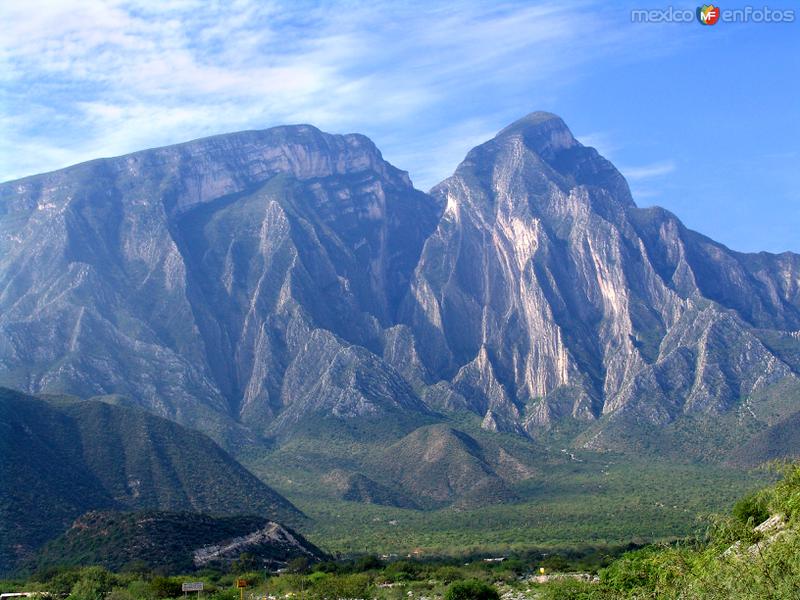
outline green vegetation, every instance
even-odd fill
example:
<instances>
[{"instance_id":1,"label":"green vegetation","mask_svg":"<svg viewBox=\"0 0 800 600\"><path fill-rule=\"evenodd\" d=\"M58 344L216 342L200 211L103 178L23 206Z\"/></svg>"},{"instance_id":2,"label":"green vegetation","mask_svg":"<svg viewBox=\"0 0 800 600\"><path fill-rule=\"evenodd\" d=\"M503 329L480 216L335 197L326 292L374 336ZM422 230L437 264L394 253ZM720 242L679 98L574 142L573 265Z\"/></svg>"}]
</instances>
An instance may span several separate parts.
<instances>
[{"instance_id":1,"label":"green vegetation","mask_svg":"<svg viewBox=\"0 0 800 600\"><path fill-rule=\"evenodd\" d=\"M557 599L610 600L636 599L695 600L750 600L798 598L800 590L800 464L781 465L782 480L740 500L729 514L710 518L702 536L638 548L602 546L572 552L516 551L500 557L473 554L450 557L378 557L369 555L314 564L294 559L281 574L266 573L252 557L244 556L226 567L179 577L155 573L132 563L116 574L99 567L41 569L27 581L0 582L1 591L34 590L60 595L71 600L154 600L179 596L181 581L204 580L207 599L235 599L237 595L233 585L236 577L248 580L248 596L286 598L297 596L317 600L340 598L479 600L495 600L505 592L518 599Z\"/></svg>"},{"instance_id":2,"label":"green vegetation","mask_svg":"<svg viewBox=\"0 0 800 600\"><path fill-rule=\"evenodd\" d=\"M91 512L79 518L66 533L47 543L38 553L31 566L38 569L69 566L100 565L113 570L124 570L132 566L161 573L188 572L194 570L194 550L245 536L264 529L269 523L266 518L251 516L213 517L197 513L144 511L132 513L104 512ZM267 561L270 565L280 564L294 557L311 555L323 558L324 553L311 545L298 533L290 532L296 546L277 536L249 544L237 552L247 552L238 562L245 564L250 561L260 565ZM212 564L229 562L237 556L216 558Z\"/></svg>"},{"instance_id":3,"label":"green vegetation","mask_svg":"<svg viewBox=\"0 0 800 600\"><path fill-rule=\"evenodd\" d=\"M732 515L741 522L745 524L757 524L761 523L767 519L769 515L766 494L757 492L744 497L733 506Z\"/></svg>"},{"instance_id":4,"label":"green vegetation","mask_svg":"<svg viewBox=\"0 0 800 600\"><path fill-rule=\"evenodd\" d=\"M549 446L510 434L497 434L480 429L480 420L468 413L450 413L448 427L465 433L477 442L477 448L467 443L447 455L447 460L431 460L417 434L405 436L405 453L417 457L413 481L391 476L403 458L398 451L386 452L387 440L395 440L396 431L386 429L384 441L375 441L359 433L318 423L313 435L297 435L267 453L240 456L248 468L288 498L311 519L300 529L312 542L329 551L346 554L371 552L404 554L420 547L426 554L456 554L544 548L569 548L590 545L639 543L672 540L696 533L699 517L729 509L738 498L774 480L770 474L707 463L690 463L644 455L566 451L568 434L548 441ZM347 501L341 491L342 473L360 473L382 493L362 494L356 499L374 502ZM466 484L487 481L491 488L479 487L438 504L424 501L446 483L453 489L464 472L476 474ZM429 510L414 510L406 501L409 497ZM454 441L456 436L442 435L438 440L443 446Z\"/></svg>"},{"instance_id":5,"label":"green vegetation","mask_svg":"<svg viewBox=\"0 0 800 600\"><path fill-rule=\"evenodd\" d=\"M702 540L668 545L654 546L628 553L600 572L599 585L574 581L547 584L545 598L581 598L587 600L640 599L754 600L800 598L800 464L782 466L784 478L772 487L750 496L737 503L731 515L715 517ZM768 515L772 515L768 521L760 524Z\"/></svg>"},{"instance_id":6,"label":"green vegetation","mask_svg":"<svg viewBox=\"0 0 800 600\"><path fill-rule=\"evenodd\" d=\"M150 509L205 512L217 515L255 514L291 524L303 522L303 516L289 502L260 481L205 435L142 411L91 400L83 401L64 398L44 400L0 387L0 552L0 573L9 572L30 558L42 544L65 531L77 517L91 510L135 510Z\"/></svg>"},{"instance_id":7,"label":"green vegetation","mask_svg":"<svg viewBox=\"0 0 800 600\"><path fill-rule=\"evenodd\" d=\"M630 458L586 454L579 457L583 461L551 466L547 471L512 488L519 498L517 502L476 506L453 506L431 511L422 511L320 498L316 493L296 493L288 486L282 489L311 519L302 532L313 542L329 551L347 554L368 552L405 553L418 549L433 555L549 548L560 549L593 545L639 543L672 540L694 534L702 524L698 518L730 508L736 499L771 480L771 476L763 472L751 473L708 465L686 465L639 461Z\"/></svg>"},{"instance_id":8,"label":"green vegetation","mask_svg":"<svg viewBox=\"0 0 800 600\"><path fill-rule=\"evenodd\" d=\"M159 575L133 565L116 573L97 567L43 569L26 581L0 581L0 591L35 590L76 600L103 598L110 600L153 600L182 597L181 583L187 581L202 581L205 587L204 596L213 600L234 599L239 597L234 585L235 579L245 579L248 584L245 597L271 596L281 598L296 596L317 600L372 598L391 600L425 597L453 600L498 600L498 590L508 588L529 572L532 561L540 562L543 556L530 554L498 562L488 562L478 557L465 558L405 559L386 562L374 556L318 563L312 566L295 559L281 575L257 570L258 565L234 564L227 570L210 569L188 575L174 576ZM597 552L580 556L575 563L562 555L561 560L571 566L592 564L595 569L606 562Z\"/></svg>"},{"instance_id":9,"label":"green vegetation","mask_svg":"<svg viewBox=\"0 0 800 600\"><path fill-rule=\"evenodd\" d=\"M497 591L494 586L482 581L474 579L459 581L454 582L448 587L443 600L499 600L499 596Z\"/></svg>"}]
</instances>

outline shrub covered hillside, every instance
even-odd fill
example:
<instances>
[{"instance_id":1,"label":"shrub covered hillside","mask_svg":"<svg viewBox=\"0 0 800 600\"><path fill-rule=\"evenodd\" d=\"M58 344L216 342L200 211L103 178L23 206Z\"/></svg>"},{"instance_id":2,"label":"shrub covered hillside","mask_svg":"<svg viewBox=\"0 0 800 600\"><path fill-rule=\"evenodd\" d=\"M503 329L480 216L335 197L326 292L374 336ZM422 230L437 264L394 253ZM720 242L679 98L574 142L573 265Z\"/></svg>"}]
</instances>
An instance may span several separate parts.
<instances>
[{"instance_id":1,"label":"shrub covered hillside","mask_svg":"<svg viewBox=\"0 0 800 600\"><path fill-rule=\"evenodd\" d=\"M290 561L280 573L270 573L259 556L246 552L229 562L182 575L150 568L144 561L130 562L117 574L97 566L79 568L45 566L24 581L0 581L0 591L40 591L68 600L155 600L182 597L181 582L204 581L204 597L213 600L234 600L240 596L234 584L237 579L247 580L247 598L334 600L342 598L372 600L585 600L767 600L800 599L800 464L782 466L784 476L778 483L739 501L729 515L715 518L702 539L674 544L654 545L615 555L615 548L556 553L544 552L520 553L503 558L472 555L444 557L379 557L367 555L312 563L302 557Z\"/></svg>"},{"instance_id":2,"label":"shrub covered hillside","mask_svg":"<svg viewBox=\"0 0 800 600\"><path fill-rule=\"evenodd\" d=\"M646 548L625 554L601 572L599 584L568 581L540 586L542 598L570 598L590 600L631 599L741 600L800 599L800 464L781 465L783 477L777 484L740 500L729 515L717 517L711 525L705 540L697 543Z\"/></svg>"}]
</instances>

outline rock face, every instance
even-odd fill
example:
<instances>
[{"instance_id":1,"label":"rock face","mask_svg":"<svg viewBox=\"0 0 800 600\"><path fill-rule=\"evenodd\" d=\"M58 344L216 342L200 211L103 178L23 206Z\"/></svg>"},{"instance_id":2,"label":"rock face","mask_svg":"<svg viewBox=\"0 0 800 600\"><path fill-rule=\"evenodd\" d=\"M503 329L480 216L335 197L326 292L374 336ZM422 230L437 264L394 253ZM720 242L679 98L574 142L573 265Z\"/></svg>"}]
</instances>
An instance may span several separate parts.
<instances>
[{"instance_id":1,"label":"rock face","mask_svg":"<svg viewBox=\"0 0 800 600\"><path fill-rule=\"evenodd\" d=\"M231 425L240 420L258 431L294 423L299 416L322 410L344 417L381 414L384 409L426 410L404 379L381 358L384 326L392 325L424 242L437 223L439 211L433 199L413 188L406 174L388 165L370 141L360 135L330 136L306 125L222 136L108 160L95 161L53 173L4 184L0 190L0 372L1 382L29 391L70 391L86 395L113 392L131 397L154 412L210 432L229 445L240 435Z\"/></svg>"},{"instance_id":2,"label":"rock face","mask_svg":"<svg viewBox=\"0 0 800 600\"><path fill-rule=\"evenodd\" d=\"M797 379L789 356L798 343L767 344L764 331L796 330L800 324L800 256L741 255L684 228L677 218L662 209L637 209L622 176L593 149L578 144L559 117L536 112L505 129L492 140L472 150L455 174L430 192L446 208L435 232L428 238L414 276L403 316L417 333L417 352L437 377L449 380L475 411L486 415L485 425L511 430L521 425L532 435L566 417L588 423L606 416L631 412L651 423L664 424L685 413L715 413L729 410L741 400L758 395L777 382Z\"/></svg>"},{"instance_id":3,"label":"rock face","mask_svg":"<svg viewBox=\"0 0 800 600\"><path fill-rule=\"evenodd\" d=\"M277 569L286 565L292 558L303 557L312 562L325 558L325 554L294 531L260 516L244 516L222 517L190 512L141 511L135 512L92 511L79 517L67 531L44 546L34 559L27 563L30 568L48 568L68 566L101 565L116 571L123 570L132 564L138 564L154 570L187 573L199 568L230 568L231 563L244 554L259 568Z\"/></svg>"},{"instance_id":4,"label":"rock face","mask_svg":"<svg viewBox=\"0 0 800 600\"><path fill-rule=\"evenodd\" d=\"M325 557L324 553L308 542L300 535L275 522L268 521L262 528L241 536L197 549L193 554L193 562L195 567L204 567L216 564L229 564L238 558L243 553L248 553L272 564L287 565L288 559L302 557L312 561L318 561Z\"/></svg>"},{"instance_id":5,"label":"rock face","mask_svg":"<svg viewBox=\"0 0 800 600\"><path fill-rule=\"evenodd\" d=\"M683 419L740 411L743 417L769 426L800 408L777 398L773 390L800 387L800 255L740 254L685 228L675 216L660 208L637 209L622 175L593 149L579 144L558 116L534 112L471 151L453 175L426 194L414 189L406 174L386 163L370 140L358 135L327 135L308 125L226 135L84 164L0 185L0 382L32 392L120 393L154 412L205 431L231 448L246 436L290 436L302 423L321 418L370 422L400 418L426 425L438 413L465 409L476 413L487 429L538 437L567 420L578 427L577 443L594 449L615 446L609 432L621 423L659 427Z\"/></svg>"}]
</instances>

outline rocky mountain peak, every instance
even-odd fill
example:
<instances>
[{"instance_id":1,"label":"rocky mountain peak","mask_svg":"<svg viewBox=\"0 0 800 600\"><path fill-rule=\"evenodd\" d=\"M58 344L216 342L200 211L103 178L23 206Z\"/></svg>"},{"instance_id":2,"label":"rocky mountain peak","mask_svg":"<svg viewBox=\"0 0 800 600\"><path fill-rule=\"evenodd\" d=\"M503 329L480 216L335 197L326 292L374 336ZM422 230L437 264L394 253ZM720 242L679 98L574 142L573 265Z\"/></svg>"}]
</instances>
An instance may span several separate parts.
<instances>
[{"instance_id":1,"label":"rocky mountain peak","mask_svg":"<svg viewBox=\"0 0 800 600\"><path fill-rule=\"evenodd\" d=\"M239 427L283 439L313 421L426 423L437 418L430 410L469 409L482 419L486 429L536 434L565 420L575 420L577 428L602 427L629 414L660 426L689 412L725 412L777 384L797 386L800 369L800 262L795 255L741 255L688 230L666 211L636 209L624 178L609 161L577 141L560 117L537 111L516 121L470 152L453 175L426 194L414 189L406 173L388 164L370 139L357 134L329 135L307 124L236 133L89 163L0 185L0 382L35 391L124 394L160 414L207 430L221 441L238 438Z\"/></svg>"},{"instance_id":2,"label":"rocky mountain peak","mask_svg":"<svg viewBox=\"0 0 800 600\"><path fill-rule=\"evenodd\" d=\"M144 153L143 158L175 166L183 180L198 181L195 197L178 203L178 208L182 211L226 193L236 193L281 174L290 175L300 181L361 173L371 173L384 183L403 189L411 189L412 185L407 173L395 168L384 160L379 150L368 137L358 134L337 135L325 133L310 125L291 125L210 137L179 145L131 155L132 160Z\"/></svg>"},{"instance_id":3,"label":"rocky mountain peak","mask_svg":"<svg viewBox=\"0 0 800 600\"><path fill-rule=\"evenodd\" d=\"M580 145L562 119L556 115L548 112L538 111L529 114L501 130L494 139L500 139L512 136L521 136L526 146L544 158L550 158L559 152Z\"/></svg>"},{"instance_id":4,"label":"rocky mountain peak","mask_svg":"<svg viewBox=\"0 0 800 600\"><path fill-rule=\"evenodd\" d=\"M476 189L469 196L470 202L487 210L486 217L497 209L514 214L529 207L539 216L553 215L561 221L567 212L572 215L589 210L605 216L635 207L627 182L615 167L593 148L582 145L574 136L561 118L549 112L534 112L505 127L493 138L471 150L452 176L433 188L431 193L452 210L457 204L456 191L466 185Z\"/></svg>"}]
</instances>

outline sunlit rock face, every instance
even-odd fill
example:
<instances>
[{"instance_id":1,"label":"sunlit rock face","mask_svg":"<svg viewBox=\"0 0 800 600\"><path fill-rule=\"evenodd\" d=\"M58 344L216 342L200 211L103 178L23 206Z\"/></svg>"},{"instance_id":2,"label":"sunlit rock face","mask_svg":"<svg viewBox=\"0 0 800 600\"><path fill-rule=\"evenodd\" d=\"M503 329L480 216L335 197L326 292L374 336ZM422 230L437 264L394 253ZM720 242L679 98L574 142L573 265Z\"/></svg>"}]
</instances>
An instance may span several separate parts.
<instances>
[{"instance_id":1,"label":"sunlit rock face","mask_svg":"<svg viewBox=\"0 0 800 600\"><path fill-rule=\"evenodd\" d=\"M770 400L775 385L794 386L800 369L800 261L799 255L739 254L685 228L675 216L659 208L637 209L622 175L593 149L581 145L558 116L533 112L471 151L453 175L426 194L414 189L406 173L388 164L371 141L360 135L330 135L306 125L225 135L88 163L0 185L0 383L32 392L124 395L152 411L202 429L229 445L244 435L288 436L312 420L428 423L451 411L473 411L486 429L536 437L565 422L574 424L588 447L610 446L606 425L619 420L662 426L686 415L747 411L769 424L791 410Z\"/></svg>"}]
</instances>

